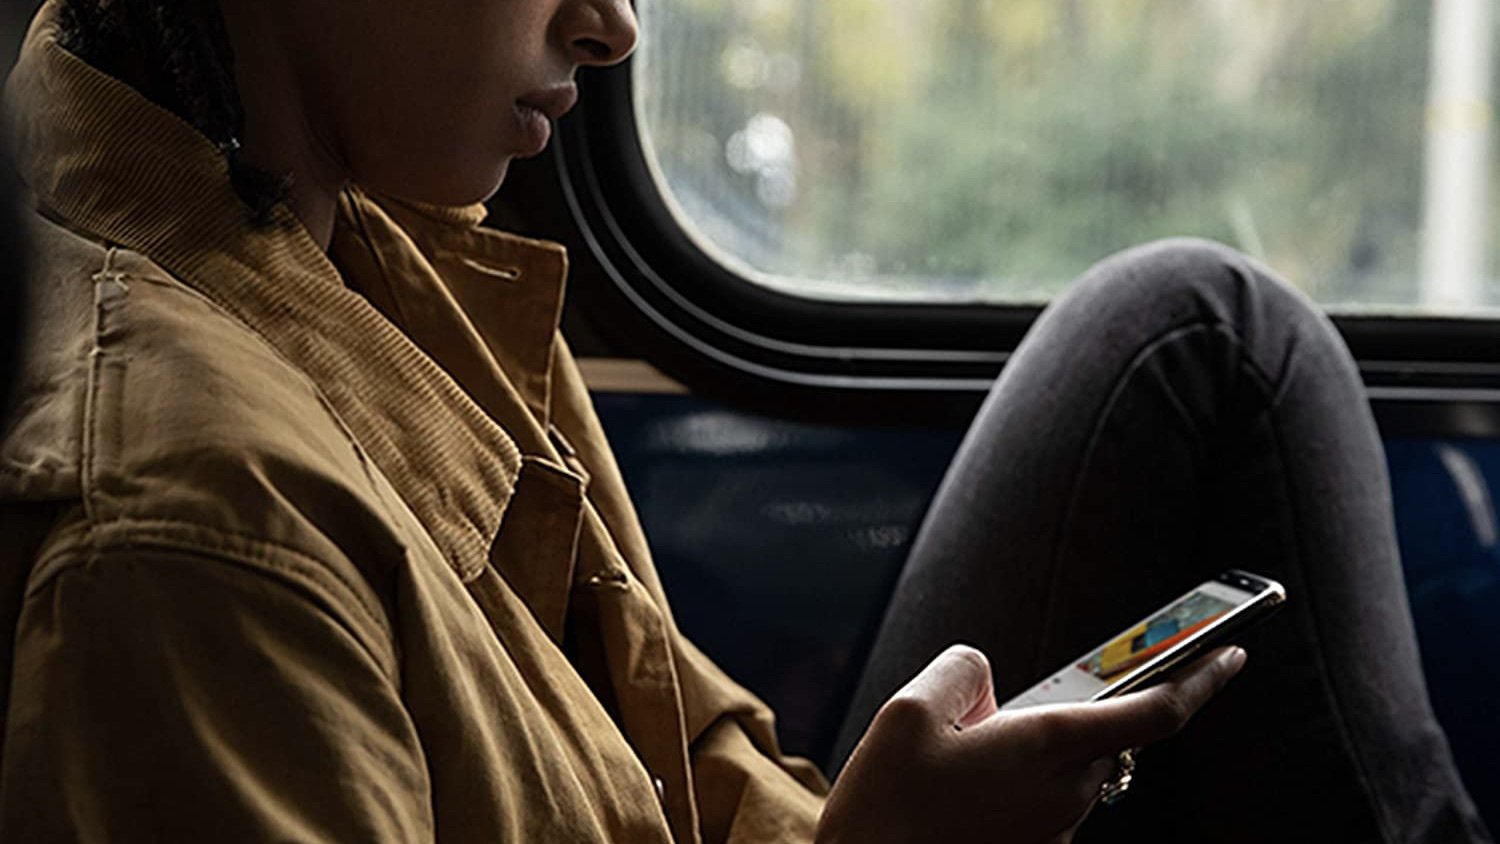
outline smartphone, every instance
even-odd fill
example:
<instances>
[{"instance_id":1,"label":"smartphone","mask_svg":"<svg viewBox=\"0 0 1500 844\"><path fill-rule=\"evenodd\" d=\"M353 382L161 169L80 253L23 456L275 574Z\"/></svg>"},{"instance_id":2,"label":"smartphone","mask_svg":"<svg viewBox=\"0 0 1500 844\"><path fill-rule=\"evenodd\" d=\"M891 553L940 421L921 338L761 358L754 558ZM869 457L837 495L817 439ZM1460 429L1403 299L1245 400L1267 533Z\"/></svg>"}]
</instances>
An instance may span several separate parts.
<instances>
[{"instance_id":1,"label":"smartphone","mask_svg":"<svg viewBox=\"0 0 1500 844\"><path fill-rule=\"evenodd\" d=\"M1074 662L1067 665L1000 707L1005 710L1045 704L1100 700L1136 690L1161 679L1196 656L1230 642L1236 636L1276 611L1287 600L1284 587L1272 579L1238 570L1229 570L1193 589Z\"/></svg>"}]
</instances>

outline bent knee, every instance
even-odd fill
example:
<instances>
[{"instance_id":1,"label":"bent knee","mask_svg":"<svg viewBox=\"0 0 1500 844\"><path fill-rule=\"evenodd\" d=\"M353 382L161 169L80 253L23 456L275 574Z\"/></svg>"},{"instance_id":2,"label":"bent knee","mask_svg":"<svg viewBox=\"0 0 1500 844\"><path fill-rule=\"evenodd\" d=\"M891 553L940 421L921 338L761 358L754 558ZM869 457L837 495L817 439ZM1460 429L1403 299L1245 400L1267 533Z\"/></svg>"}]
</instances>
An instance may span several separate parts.
<instances>
[{"instance_id":1,"label":"bent knee","mask_svg":"<svg viewBox=\"0 0 1500 844\"><path fill-rule=\"evenodd\" d=\"M1269 322L1323 332L1332 330L1318 308L1304 295L1253 259L1224 244L1196 238L1176 238L1152 242L1123 251L1101 262L1085 274L1069 293L1083 299L1082 305L1091 312L1120 311L1131 318L1162 325L1181 324L1194 321L1212 321L1245 328Z\"/></svg>"},{"instance_id":2,"label":"bent knee","mask_svg":"<svg viewBox=\"0 0 1500 844\"><path fill-rule=\"evenodd\" d=\"M1266 271L1254 265L1248 257L1231 247L1214 241L1192 238L1174 238L1151 242L1122 251L1100 262L1080 280L1082 286L1091 282L1096 285L1126 287L1132 294L1168 299L1186 294L1221 296L1238 294L1240 286L1265 284L1284 286Z\"/></svg>"},{"instance_id":3,"label":"bent knee","mask_svg":"<svg viewBox=\"0 0 1500 844\"><path fill-rule=\"evenodd\" d=\"M1228 245L1208 239L1189 237L1176 237L1152 241L1123 250L1101 263L1106 264L1117 261L1129 266L1161 273L1200 276L1234 269L1249 262L1248 256Z\"/></svg>"}]
</instances>

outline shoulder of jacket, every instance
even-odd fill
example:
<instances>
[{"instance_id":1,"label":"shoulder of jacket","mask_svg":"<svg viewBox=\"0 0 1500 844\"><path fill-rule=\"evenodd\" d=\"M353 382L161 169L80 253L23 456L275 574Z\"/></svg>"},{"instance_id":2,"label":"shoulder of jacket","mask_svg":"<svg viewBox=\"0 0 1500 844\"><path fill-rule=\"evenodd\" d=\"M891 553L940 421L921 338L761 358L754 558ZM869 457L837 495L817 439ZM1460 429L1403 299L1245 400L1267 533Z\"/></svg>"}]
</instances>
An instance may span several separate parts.
<instances>
[{"instance_id":1,"label":"shoulder of jacket","mask_svg":"<svg viewBox=\"0 0 1500 844\"><path fill-rule=\"evenodd\" d=\"M242 551L254 544L314 561L370 600L368 567L392 564L406 553L390 521L388 503L359 447L309 378L244 324L143 255L98 243L49 221L39 221L34 239L37 259L19 415L0 447L0 498L79 500L95 535L124 530L128 536L204 536L204 551Z\"/></svg>"},{"instance_id":2,"label":"shoulder of jacket","mask_svg":"<svg viewBox=\"0 0 1500 844\"><path fill-rule=\"evenodd\" d=\"M80 492L90 480L79 475L92 466L94 475L160 470L175 452L195 453L204 448L248 458L296 462L350 456L349 467L359 469L353 443L310 380L242 322L209 301L146 256L92 240L40 216L33 227L34 258L17 412L0 450L0 465L9 481L3 491L14 497L16 476L75 478L72 484L54 484L58 493Z\"/></svg>"}]
</instances>

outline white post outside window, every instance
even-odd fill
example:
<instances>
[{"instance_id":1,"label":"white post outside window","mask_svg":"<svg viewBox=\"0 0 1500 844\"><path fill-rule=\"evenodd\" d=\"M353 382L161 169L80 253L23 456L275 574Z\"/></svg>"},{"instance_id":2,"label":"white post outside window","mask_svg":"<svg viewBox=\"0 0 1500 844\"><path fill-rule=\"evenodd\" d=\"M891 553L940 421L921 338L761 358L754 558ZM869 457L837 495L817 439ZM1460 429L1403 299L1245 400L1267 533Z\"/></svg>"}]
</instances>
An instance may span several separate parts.
<instances>
[{"instance_id":1,"label":"white post outside window","mask_svg":"<svg viewBox=\"0 0 1500 844\"><path fill-rule=\"evenodd\" d=\"M1495 0L1433 0L1433 21L1427 126L1421 291L1422 305L1449 310L1483 302L1487 229L1489 144L1493 110L1491 95Z\"/></svg>"}]
</instances>

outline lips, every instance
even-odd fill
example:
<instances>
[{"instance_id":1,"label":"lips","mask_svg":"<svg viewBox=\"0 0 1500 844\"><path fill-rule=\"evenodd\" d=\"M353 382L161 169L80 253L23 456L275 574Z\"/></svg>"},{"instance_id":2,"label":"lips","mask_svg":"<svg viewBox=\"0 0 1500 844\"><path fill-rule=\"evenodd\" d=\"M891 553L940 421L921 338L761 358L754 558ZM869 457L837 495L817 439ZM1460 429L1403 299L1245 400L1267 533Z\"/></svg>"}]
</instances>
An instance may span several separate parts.
<instances>
[{"instance_id":1,"label":"lips","mask_svg":"<svg viewBox=\"0 0 1500 844\"><path fill-rule=\"evenodd\" d=\"M516 103L513 112L517 129L515 153L524 158L535 156L543 152L550 140L552 132L552 124L545 113L532 107Z\"/></svg>"},{"instance_id":2,"label":"lips","mask_svg":"<svg viewBox=\"0 0 1500 844\"><path fill-rule=\"evenodd\" d=\"M573 108L578 100L578 88L572 83L564 83L534 91L523 96L516 101L519 106L540 112L550 120L557 120Z\"/></svg>"},{"instance_id":3,"label":"lips","mask_svg":"<svg viewBox=\"0 0 1500 844\"><path fill-rule=\"evenodd\" d=\"M578 98L577 87L570 82L531 92L516 100L513 110L519 131L519 147L518 154L524 157L539 155L546 147L551 138L553 121L563 116L576 105Z\"/></svg>"}]
</instances>

